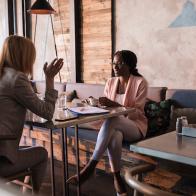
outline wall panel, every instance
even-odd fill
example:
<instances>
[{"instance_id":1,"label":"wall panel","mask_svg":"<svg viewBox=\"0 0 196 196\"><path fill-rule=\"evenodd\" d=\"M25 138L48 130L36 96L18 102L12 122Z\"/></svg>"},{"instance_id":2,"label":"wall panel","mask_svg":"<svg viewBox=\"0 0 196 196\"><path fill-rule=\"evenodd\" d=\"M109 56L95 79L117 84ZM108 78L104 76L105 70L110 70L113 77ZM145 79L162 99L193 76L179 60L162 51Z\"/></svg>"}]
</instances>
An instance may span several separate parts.
<instances>
[{"instance_id":1,"label":"wall panel","mask_svg":"<svg viewBox=\"0 0 196 196\"><path fill-rule=\"evenodd\" d=\"M111 66L110 64L111 60L112 46L111 39L112 41L111 28L111 0L82 0L82 5L81 9L82 15L82 24L81 28L82 42L82 57L81 55L82 61L82 80L86 83L104 83L111 75Z\"/></svg>"},{"instance_id":2,"label":"wall panel","mask_svg":"<svg viewBox=\"0 0 196 196\"><path fill-rule=\"evenodd\" d=\"M116 0L116 49L129 49L134 51L138 57L138 67L141 73L144 75L151 86L166 86L170 88L196 88L196 62L195 58L196 50L196 10L196 0L141 0L124 0L120 1Z\"/></svg>"}]
</instances>

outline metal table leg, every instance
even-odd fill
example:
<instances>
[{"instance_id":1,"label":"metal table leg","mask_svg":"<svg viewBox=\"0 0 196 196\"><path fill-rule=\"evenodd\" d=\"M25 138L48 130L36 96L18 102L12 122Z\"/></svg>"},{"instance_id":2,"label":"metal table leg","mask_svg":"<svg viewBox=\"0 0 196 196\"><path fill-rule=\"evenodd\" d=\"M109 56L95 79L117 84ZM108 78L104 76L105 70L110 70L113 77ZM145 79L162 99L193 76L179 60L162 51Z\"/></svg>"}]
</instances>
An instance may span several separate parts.
<instances>
[{"instance_id":1,"label":"metal table leg","mask_svg":"<svg viewBox=\"0 0 196 196\"><path fill-rule=\"evenodd\" d=\"M51 153L50 158L51 172L51 179L52 191L52 195L55 196L55 182L54 171L54 167L53 152L53 136L52 129L50 129L50 149Z\"/></svg>"},{"instance_id":2,"label":"metal table leg","mask_svg":"<svg viewBox=\"0 0 196 196\"><path fill-rule=\"evenodd\" d=\"M137 174L135 177L135 179L141 182L142 182L142 174ZM135 189L134 190L134 195L132 196L145 196L143 194L139 192Z\"/></svg>"},{"instance_id":3,"label":"metal table leg","mask_svg":"<svg viewBox=\"0 0 196 196\"><path fill-rule=\"evenodd\" d=\"M68 158L67 147L68 149L67 144L67 130L68 129L64 128L60 131L63 131L61 132L62 136L62 153L63 169L63 181L64 195L69 196L69 184L66 184L66 180L68 179Z\"/></svg>"},{"instance_id":4,"label":"metal table leg","mask_svg":"<svg viewBox=\"0 0 196 196\"><path fill-rule=\"evenodd\" d=\"M75 125L75 140L76 154L76 164L77 174L78 180L77 191L77 195L80 196L80 175L79 177L80 171L80 167L79 163L80 165L79 156L79 148L78 133L78 125Z\"/></svg>"},{"instance_id":5,"label":"metal table leg","mask_svg":"<svg viewBox=\"0 0 196 196\"><path fill-rule=\"evenodd\" d=\"M64 130L62 127L61 132L61 141L62 155L62 161L63 175L62 174L63 180L62 178L63 184L63 195L66 195L67 191L66 181L65 170L65 152L64 137Z\"/></svg>"}]
</instances>

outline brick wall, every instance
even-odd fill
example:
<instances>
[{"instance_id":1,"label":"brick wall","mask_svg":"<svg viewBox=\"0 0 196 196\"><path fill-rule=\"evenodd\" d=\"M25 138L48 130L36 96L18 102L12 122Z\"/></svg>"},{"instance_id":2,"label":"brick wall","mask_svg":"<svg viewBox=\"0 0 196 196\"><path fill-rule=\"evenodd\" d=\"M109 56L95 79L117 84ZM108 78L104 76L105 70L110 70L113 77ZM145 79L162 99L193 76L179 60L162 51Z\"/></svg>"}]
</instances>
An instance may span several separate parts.
<instances>
[{"instance_id":1,"label":"brick wall","mask_svg":"<svg viewBox=\"0 0 196 196\"><path fill-rule=\"evenodd\" d=\"M111 66L110 64L111 60L112 48L111 25L111 0L82 0L81 6L82 18L82 26L81 30L82 38L82 80L87 83L102 83L104 84L107 79L111 76Z\"/></svg>"}]
</instances>

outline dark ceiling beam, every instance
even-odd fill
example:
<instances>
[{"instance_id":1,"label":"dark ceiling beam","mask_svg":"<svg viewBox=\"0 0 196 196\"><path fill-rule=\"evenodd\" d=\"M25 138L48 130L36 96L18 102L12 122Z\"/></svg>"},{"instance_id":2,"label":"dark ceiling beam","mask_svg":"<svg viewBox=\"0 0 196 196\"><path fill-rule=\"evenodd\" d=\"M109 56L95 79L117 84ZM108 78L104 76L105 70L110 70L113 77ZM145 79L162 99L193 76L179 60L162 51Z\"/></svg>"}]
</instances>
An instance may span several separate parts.
<instances>
[{"instance_id":1,"label":"dark ceiling beam","mask_svg":"<svg viewBox=\"0 0 196 196\"><path fill-rule=\"evenodd\" d=\"M81 16L81 6L82 0L70 0L70 24L71 42L71 65L73 70L76 70L72 73L76 76L72 76L72 78L75 77L75 81L72 82L82 82L81 75L82 77L81 68L81 52L82 54L81 47L81 21L82 14Z\"/></svg>"},{"instance_id":2,"label":"dark ceiling beam","mask_svg":"<svg viewBox=\"0 0 196 196\"><path fill-rule=\"evenodd\" d=\"M111 21L112 19L111 24L111 40L112 44L111 42L112 47L111 60L112 62L113 58L114 54L115 54L116 48L116 21L115 17L116 18L115 16L116 4L115 0L111 0ZM114 72L111 66L111 75L114 76Z\"/></svg>"},{"instance_id":3,"label":"dark ceiling beam","mask_svg":"<svg viewBox=\"0 0 196 196\"><path fill-rule=\"evenodd\" d=\"M28 8L29 10L31 6L31 0L22 0L22 8L23 12L22 17L23 30L23 34L25 37L32 38L32 24L31 15L28 13L27 12Z\"/></svg>"},{"instance_id":4,"label":"dark ceiling beam","mask_svg":"<svg viewBox=\"0 0 196 196\"><path fill-rule=\"evenodd\" d=\"M8 23L9 31L9 35L17 34L17 22L16 7L16 0L9 0L7 1L8 3Z\"/></svg>"}]
</instances>

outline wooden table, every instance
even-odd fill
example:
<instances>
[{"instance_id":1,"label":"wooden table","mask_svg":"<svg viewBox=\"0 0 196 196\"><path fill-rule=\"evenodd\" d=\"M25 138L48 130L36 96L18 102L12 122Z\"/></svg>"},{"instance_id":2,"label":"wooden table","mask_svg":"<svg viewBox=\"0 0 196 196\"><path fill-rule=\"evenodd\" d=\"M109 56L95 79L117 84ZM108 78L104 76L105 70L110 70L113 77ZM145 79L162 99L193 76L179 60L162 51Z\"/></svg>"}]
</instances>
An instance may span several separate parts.
<instances>
[{"instance_id":1,"label":"wooden table","mask_svg":"<svg viewBox=\"0 0 196 196\"><path fill-rule=\"evenodd\" d=\"M67 183L66 185L66 181L68 178L68 163L67 142L67 127L71 126L75 126L75 131L76 157L77 161L76 163L78 180L79 182L77 188L77 195L80 195L80 191L79 166L79 153L78 132L78 125L81 124L90 122L98 120L105 119L122 115L126 115L127 114L135 111L135 109L131 108L117 107L119 108L113 108L109 109L109 113L92 115L80 116L79 117L75 119L62 122L58 122L54 120L45 122L40 118L36 118L36 121L32 118L27 120L26 123L32 127L34 126L42 128L46 128L50 130L50 146L51 154L50 158L51 164L51 170L52 190L52 195L55 195L55 184L54 171L53 150L53 139L52 135L54 129L61 129L62 145L61 143L62 148L62 152L63 172L63 187L64 195L69 195L69 188Z\"/></svg>"},{"instance_id":2,"label":"wooden table","mask_svg":"<svg viewBox=\"0 0 196 196\"><path fill-rule=\"evenodd\" d=\"M146 155L152 156L154 157L172 161L192 166L196 166L196 138L178 135L177 135L175 131L165 134L142 141L135 144L130 145L130 150L139 153Z\"/></svg>"}]
</instances>

